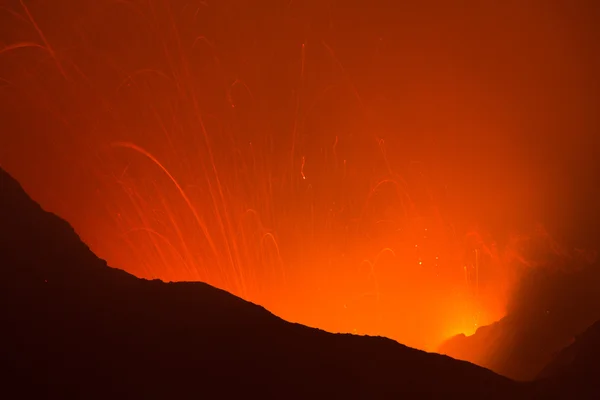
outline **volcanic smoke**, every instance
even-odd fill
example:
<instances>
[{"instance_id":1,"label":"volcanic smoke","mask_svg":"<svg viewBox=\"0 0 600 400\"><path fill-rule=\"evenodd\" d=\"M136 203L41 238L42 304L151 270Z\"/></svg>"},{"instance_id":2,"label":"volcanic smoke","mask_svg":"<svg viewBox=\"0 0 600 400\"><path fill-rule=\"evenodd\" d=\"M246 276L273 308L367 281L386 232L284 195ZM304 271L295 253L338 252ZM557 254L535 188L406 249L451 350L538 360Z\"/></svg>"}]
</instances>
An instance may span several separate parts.
<instances>
[{"instance_id":1,"label":"volcanic smoke","mask_svg":"<svg viewBox=\"0 0 600 400\"><path fill-rule=\"evenodd\" d=\"M512 49L496 31L482 31L492 42L487 49L476 47L473 36L458 29L465 21L441 23L466 50L445 48L427 30L441 21L431 16L421 28L399 21L403 31L391 34L395 21L386 21L359 32L350 29L343 10L336 14L323 5L271 4L264 8L229 2L67 0L48 2L19 0L0 8L0 97L3 110L0 161L44 207L67 219L96 254L113 266L144 278L171 281L204 281L263 306L286 319L331 331L388 336L410 346L430 350L452 335L471 332L504 316L510 290L522 270L533 266L525 244L548 233L532 229L537 215L530 214L540 190L507 133L526 130L502 93L496 97L483 87L491 82L465 65L480 65L488 53L500 56ZM465 64L450 62L453 51L479 55ZM551 25L540 21L536 32L549 32ZM484 30L476 18L466 22ZM403 45L392 49L392 40ZM502 76L493 85L503 86Z\"/></svg>"}]
</instances>

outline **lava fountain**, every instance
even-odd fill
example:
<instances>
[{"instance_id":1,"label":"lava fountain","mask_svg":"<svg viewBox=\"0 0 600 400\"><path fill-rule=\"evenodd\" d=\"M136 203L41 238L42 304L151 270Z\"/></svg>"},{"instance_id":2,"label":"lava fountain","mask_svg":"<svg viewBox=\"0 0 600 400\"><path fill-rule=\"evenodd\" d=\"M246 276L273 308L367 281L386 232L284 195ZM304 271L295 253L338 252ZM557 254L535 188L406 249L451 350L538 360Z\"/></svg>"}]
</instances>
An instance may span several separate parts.
<instances>
[{"instance_id":1,"label":"lava fountain","mask_svg":"<svg viewBox=\"0 0 600 400\"><path fill-rule=\"evenodd\" d=\"M2 163L44 207L68 219L96 254L115 266L143 278L171 281L202 280L268 308L284 318L332 331L390 336L408 345L430 350L453 333L469 332L502 316L510 280L501 249L494 248L494 240L456 209L461 194L444 180L441 168L408 153L417 146L402 129L385 127L374 97L366 95L337 52L336 41L302 18L289 3L255 14L249 23L229 1L218 5L160 0L27 2L20 0L0 9L2 25L0 92L3 109Z\"/></svg>"}]
</instances>

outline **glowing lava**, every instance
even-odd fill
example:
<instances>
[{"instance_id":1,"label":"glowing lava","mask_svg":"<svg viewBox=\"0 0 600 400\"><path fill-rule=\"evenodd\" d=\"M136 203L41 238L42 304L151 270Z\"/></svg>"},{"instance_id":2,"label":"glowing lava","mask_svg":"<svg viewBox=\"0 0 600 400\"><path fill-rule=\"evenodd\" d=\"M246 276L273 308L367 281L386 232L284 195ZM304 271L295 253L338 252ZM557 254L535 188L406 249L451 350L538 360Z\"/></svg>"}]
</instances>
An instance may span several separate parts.
<instances>
[{"instance_id":1,"label":"glowing lava","mask_svg":"<svg viewBox=\"0 0 600 400\"><path fill-rule=\"evenodd\" d=\"M1 44L3 121L9 136L2 139L3 152L1 161L45 207L67 218L93 250L110 264L142 277L169 280L202 280L260 304L287 319L333 331L386 335L412 346L431 349L453 333L467 332L502 316L508 282L500 256L489 250L492 240L471 241L466 222L451 204L452 190L420 164L402 156L402 143L389 143L383 129L336 56L335 45L307 34L293 17L280 41L265 32L246 38L235 17L207 5L153 0L146 2L76 1L34 3L29 10L24 2L2 11L6 38Z\"/></svg>"}]
</instances>

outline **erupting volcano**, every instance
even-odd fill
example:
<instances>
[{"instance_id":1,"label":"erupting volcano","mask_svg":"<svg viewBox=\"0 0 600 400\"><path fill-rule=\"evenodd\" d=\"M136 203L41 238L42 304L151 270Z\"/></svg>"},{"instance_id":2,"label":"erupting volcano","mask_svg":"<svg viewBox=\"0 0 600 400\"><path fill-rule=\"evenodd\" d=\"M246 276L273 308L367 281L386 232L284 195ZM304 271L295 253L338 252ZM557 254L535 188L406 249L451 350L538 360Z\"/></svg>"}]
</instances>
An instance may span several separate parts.
<instances>
[{"instance_id":1,"label":"erupting volcano","mask_svg":"<svg viewBox=\"0 0 600 400\"><path fill-rule=\"evenodd\" d=\"M3 0L0 9L0 165L22 183L26 191L45 208L68 220L88 246L110 265L144 279L205 282L264 307L284 319L333 332L386 336L411 347L431 351L456 334L469 334L504 317L519 280L532 269L545 268L555 260L588 257L598 237L597 179L593 161L597 149L600 59L593 38L600 13L594 2L464 2L356 2L125 0Z\"/></svg>"}]
</instances>

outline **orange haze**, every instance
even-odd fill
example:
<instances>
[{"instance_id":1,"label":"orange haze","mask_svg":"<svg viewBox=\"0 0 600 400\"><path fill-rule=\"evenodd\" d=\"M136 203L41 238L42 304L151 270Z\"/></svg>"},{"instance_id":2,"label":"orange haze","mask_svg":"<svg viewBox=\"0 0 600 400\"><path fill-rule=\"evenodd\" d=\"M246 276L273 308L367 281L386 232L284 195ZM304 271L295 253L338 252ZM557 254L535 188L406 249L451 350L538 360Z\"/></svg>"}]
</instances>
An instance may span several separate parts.
<instances>
[{"instance_id":1,"label":"orange haze","mask_svg":"<svg viewBox=\"0 0 600 400\"><path fill-rule=\"evenodd\" d=\"M258 303L284 318L333 331L386 335L412 346L430 350L446 338L502 317L516 270L509 261L510 235L565 208L570 199L561 194L571 187L562 166L578 164L584 172L593 148L589 133L597 128L597 113L587 105L597 96L598 81L589 80L599 55L588 50L595 13L572 2L403 2L360 2L101 0L3 1L0 10L0 162L44 207L66 218L99 257L140 277L168 280L202 280Z\"/></svg>"}]
</instances>

